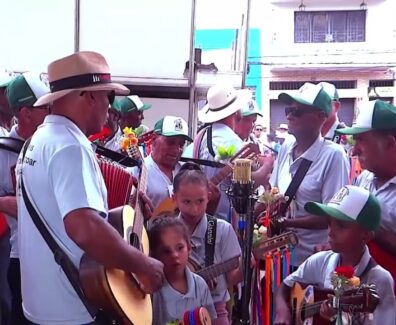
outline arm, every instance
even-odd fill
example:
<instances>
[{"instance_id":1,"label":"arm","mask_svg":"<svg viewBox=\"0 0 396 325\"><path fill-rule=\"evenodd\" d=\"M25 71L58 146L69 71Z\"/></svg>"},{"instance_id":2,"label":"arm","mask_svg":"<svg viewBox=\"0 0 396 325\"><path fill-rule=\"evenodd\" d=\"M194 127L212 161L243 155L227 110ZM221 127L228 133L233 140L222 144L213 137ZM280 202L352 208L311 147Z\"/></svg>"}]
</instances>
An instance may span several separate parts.
<instances>
[{"instance_id":1,"label":"arm","mask_svg":"<svg viewBox=\"0 0 396 325\"><path fill-rule=\"evenodd\" d=\"M375 236L375 241L385 250L396 258L396 234L390 232L382 227L380 227L376 233Z\"/></svg>"},{"instance_id":2,"label":"arm","mask_svg":"<svg viewBox=\"0 0 396 325\"><path fill-rule=\"evenodd\" d=\"M17 208L16 197L14 196L3 196L5 197L0 197L0 211L14 218L17 218Z\"/></svg>"},{"instance_id":3,"label":"arm","mask_svg":"<svg viewBox=\"0 0 396 325\"><path fill-rule=\"evenodd\" d=\"M96 261L108 268L116 268L135 273L139 275L144 274L151 280L149 291L153 291L161 285L163 280L163 267L162 263L149 257L145 256L142 252L127 244L114 228L113 228L95 211L91 209L78 209L69 213L64 219L64 223L67 235L85 252Z\"/></svg>"},{"instance_id":4,"label":"arm","mask_svg":"<svg viewBox=\"0 0 396 325\"><path fill-rule=\"evenodd\" d=\"M274 158L271 156L267 156L262 158L262 164L260 168L252 173L252 180L254 180L256 186L262 185L266 187L269 187L269 176L273 169L274 165Z\"/></svg>"}]
</instances>

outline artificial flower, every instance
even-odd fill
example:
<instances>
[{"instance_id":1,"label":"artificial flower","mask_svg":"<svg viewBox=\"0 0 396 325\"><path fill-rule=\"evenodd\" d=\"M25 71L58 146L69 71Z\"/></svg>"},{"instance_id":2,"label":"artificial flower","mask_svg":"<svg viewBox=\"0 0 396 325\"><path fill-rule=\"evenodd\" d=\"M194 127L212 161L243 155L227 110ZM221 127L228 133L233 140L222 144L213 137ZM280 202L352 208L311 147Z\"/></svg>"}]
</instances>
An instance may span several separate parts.
<instances>
[{"instance_id":1,"label":"artificial flower","mask_svg":"<svg viewBox=\"0 0 396 325\"><path fill-rule=\"evenodd\" d=\"M340 276L343 276L348 279L352 278L354 275L354 268L351 266L339 266L335 268L335 273Z\"/></svg>"}]
</instances>

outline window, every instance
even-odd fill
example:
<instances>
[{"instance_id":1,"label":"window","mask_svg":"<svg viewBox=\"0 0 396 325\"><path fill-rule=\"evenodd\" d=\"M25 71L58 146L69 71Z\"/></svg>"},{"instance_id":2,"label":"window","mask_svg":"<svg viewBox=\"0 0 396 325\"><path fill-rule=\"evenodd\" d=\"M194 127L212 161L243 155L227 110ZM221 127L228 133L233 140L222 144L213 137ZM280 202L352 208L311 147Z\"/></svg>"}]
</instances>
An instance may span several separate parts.
<instances>
[{"instance_id":1,"label":"window","mask_svg":"<svg viewBox=\"0 0 396 325\"><path fill-rule=\"evenodd\" d=\"M310 11L312 12L301 11L295 12L295 18L294 43L314 43L337 42L365 42L365 32L366 10L356 10L354 11Z\"/></svg>"}]
</instances>

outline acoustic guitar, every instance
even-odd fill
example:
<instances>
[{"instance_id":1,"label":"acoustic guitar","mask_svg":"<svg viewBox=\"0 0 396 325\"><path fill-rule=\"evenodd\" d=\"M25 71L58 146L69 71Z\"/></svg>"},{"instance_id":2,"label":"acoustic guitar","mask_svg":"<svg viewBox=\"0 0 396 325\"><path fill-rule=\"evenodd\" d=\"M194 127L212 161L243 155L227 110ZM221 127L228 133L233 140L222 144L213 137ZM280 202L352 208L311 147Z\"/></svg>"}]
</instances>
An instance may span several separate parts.
<instances>
[{"instance_id":1,"label":"acoustic guitar","mask_svg":"<svg viewBox=\"0 0 396 325\"><path fill-rule=\"evenodd\" d=\"M232 162L236 159L242 158L253 159L256 155L260 153L259 145L252 143L246 145L233 156L217 174L210 179L210 182L217 186L219 184L228 176L232 173L233 169ZM153 217L164 215L175 215L177 208L175 203L172 198L169 197L162 201L155 209L153 213Z\"/></svg>"},{"instance_id":2,"label":"acoustic guitar","mask_svg":"<svg viewBox=\"0 0 396 325\"><path fill-rule=\"evenodd\" d=\"M320 308L323 302L329 301L327 294L335 294L331 289L320 289L311 285L307 285L296 283L292 289L291 294L292 324L299 325L307 324L322 325L332 324L331 322L325 319L320 316ZM340 306L343 311L349 313L373 313L380 300L375 290L374 286L363 285L359 288L346 291L340 299Z\"/></svg>"},{"instance_id":3,"label":"acoustic guitar","mask_svg":"<svg viewBox=\"0 0 396 325\"><path fill-rule=\"evenodd\" d=\"M260 242L252 247L252 252L256 259L261 259L265 254L274 250L280 248L284 247L288 245L292 245L294 246L298 244L298 238L295 233L290 231L291 232L286 232L280 235L269 238Z\"/></svg>"},{"instance_id":4,"label":"acoustic guitar","mask_svg":"<svg viewBox=\"0 0 396 325\"><path fill-rule=\"evenodd\" d=\"M80 264L80 279L82 288L88 300L97 307L108 311L113 314L120 324L128 325L132 324L137 325L146 325L152 323L152 308L150 295L145 293L144 286L147 280L143 277L132 274L119 269L107 269L84 254ZM140 205L138 201L138 195L136 195L135 209L128 205L123 206L109 211L109 222L129 244L142 251L148 256L149 251L149 243L147 234L144 228L144 219ZM147 182L147 170L141 158L140 151L136 147L128 149L128 154L134 159L138 158L141 167L138 189L136 190L146 192Z\"/></svg>"}]
</instances>

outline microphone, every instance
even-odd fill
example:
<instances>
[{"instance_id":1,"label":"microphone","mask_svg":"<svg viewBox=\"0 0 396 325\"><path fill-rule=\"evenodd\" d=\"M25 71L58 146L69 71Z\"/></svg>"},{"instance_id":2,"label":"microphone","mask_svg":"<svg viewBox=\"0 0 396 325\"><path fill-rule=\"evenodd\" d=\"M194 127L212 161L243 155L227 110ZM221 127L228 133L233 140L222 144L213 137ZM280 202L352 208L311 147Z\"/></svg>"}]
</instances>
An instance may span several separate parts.
<instances>
[{"instance_id":1,"label":"microphone","mask_svg":"<svg viewBox=\"0 0 396 325\"><path fill-rule=\"evenodd\" d=\"M251 194L252 190L251 169L252 165L252 160L248 159L235 159L234 164L232 182L231 189L233 206L238 214L244 214L248 213L248 207Z\"/></svg>"}]
</instances>

